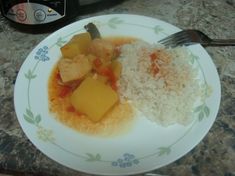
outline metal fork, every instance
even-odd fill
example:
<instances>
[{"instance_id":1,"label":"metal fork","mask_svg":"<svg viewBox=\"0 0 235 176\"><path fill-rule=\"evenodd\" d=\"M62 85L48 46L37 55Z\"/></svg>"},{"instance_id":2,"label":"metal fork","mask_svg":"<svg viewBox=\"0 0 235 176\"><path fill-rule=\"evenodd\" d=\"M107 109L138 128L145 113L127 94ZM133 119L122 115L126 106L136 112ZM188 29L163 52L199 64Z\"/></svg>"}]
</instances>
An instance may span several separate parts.
<instances>
[{"instance_id":1,"label":"metal fork","mask_svg":"<svg viewBox=\"0 0 235 176\"><path fill-rule=\"evenodd\" d=\"M200 31L196 30L185 30L178 32L171 35L159 41L158 42L166 46L167 47L173 47L185 45L186 46L195 44L199 43L203 46L235 46L235 39L212 39Z\"/></svg>"}]
</instances>

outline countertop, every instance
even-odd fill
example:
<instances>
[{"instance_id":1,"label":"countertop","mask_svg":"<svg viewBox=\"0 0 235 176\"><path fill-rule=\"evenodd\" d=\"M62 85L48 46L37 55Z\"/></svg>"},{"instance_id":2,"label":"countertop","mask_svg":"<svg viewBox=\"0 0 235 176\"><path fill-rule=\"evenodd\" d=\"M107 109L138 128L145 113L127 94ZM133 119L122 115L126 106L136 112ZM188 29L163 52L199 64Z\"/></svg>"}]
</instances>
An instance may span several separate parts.
<instances>
[{"instance_id":1,"label":"countertop","mask_svg":"<svg viewBox=\"0 0 235 176\"><path fill-rule=\"evenodd\" d=\"M22 64L32 49L51 33L35 34L29 34L21 32L11 26L0 14L0 115L0 172L15 175L55 175L62 176L66 175L75 176L87 175L75 171L61 165L50 159L39 151L29 140L25 135L20 126L15 113L13 101L14 84L18 72ZM235 75L235 47L207 47L206 49L212 58L217 68L220 78L222 90L222 94L220 108L215 122L209 132L205 137L196 147L183 157L168 165L153 172L166 175L197 175L214 176L218 175L229 176L235 175ZM116 5L96 12L80 15L75 21L87 17L96 15L118 13L123 13L143 15L153 17L165 21L183 29L192 28L201 30L213 38L235 38L235 0L229 0L150 0L126 0Z\"/></svg>"}]
</instances>

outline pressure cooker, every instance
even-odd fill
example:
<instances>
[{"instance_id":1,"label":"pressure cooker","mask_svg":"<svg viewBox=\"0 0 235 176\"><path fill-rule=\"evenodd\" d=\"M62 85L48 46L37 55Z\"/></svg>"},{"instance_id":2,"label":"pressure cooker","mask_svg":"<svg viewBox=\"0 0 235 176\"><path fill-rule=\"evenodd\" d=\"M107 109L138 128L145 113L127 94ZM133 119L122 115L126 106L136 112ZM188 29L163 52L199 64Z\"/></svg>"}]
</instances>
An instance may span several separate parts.
<instances>
[{"instance_id":1,"label":"pressure cooker","mask_svg":"<svg viewBox=\"0 0 235 176\"><path fill-rule=\"evenodd\" d=\"M2 15L8 19L13 26L25 30L29 29L31 31L40 31L44 30L53 29L58 26L64 25L69 22L75 17L78 16L81 11L89 5L96 4L101 4L112 0L53 0L0 0L0 4L1 10ZM94 7L99 9L102 5L96 6Z\"/></svg>"}]
</instances>

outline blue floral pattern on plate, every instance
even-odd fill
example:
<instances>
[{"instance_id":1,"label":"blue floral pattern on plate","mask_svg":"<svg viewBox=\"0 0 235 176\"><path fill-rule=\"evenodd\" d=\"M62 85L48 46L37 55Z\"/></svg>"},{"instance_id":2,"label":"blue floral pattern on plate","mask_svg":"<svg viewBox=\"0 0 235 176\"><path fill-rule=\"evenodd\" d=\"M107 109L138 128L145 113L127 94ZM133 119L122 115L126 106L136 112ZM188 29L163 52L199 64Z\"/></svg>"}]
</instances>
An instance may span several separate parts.
<instances>
[{"instance_id":1,"label":"blue floral pattern on plate","mask_svg":"<svg viewBox=\"0 0 235 176\"><path fill-rule=\"evenodd\" d=\"M119 158L115 161L112 162L112 166L117 167L123 168L130 167L134 165L135 165L139 164L139 160L135 158L135 155L127 153L125 153L124 155L123 153L123 158Z\"/></svg>"},{"instance_id":2,"label":"blue floral pattern on plate","mask_svg":"<svg viewBox=\"0 0 235 176\"><path fill-rule=\"evenodd\" d=\"M35 56L33 57L37 60L39 60L44 62L49 60L50 58L46 55L48 55L48 50L50 49L46 46L42 46L44 47L38 49L38 51L37 51Z\"/></svg>"}]
</instances>

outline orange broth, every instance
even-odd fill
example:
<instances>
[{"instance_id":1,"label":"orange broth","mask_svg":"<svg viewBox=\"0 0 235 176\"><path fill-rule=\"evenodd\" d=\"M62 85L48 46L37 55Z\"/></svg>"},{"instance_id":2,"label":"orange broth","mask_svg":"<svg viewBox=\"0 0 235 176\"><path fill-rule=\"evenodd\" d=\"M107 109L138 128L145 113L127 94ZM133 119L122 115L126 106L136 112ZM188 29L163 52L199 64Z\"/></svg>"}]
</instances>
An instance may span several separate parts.
<instances>
[{"instance_id":1,"label":"orange broth","mask_svg":"<svg viewBox=\"0 0 235 176\"><path fill-rule=\"evenodd\" d=\"M112 109L108 111L102 119L98 122L93 122L86 117L86 115L78 112L73 108L69 100L72 93L76 86L73 87L73 88L59 84L59 71L56 65L53 69L50 76L48 84L49 104L49 109L51 113L53 113L57 120L70 127L82 133L99 136L113 136L123 134L129 131L133 123L134 117L134 112L132 106L127 102L117 103ZM108 37L107 40L111 41L114 45L119 46L128 43L130 43L136 39L124 37ZM77 85L80 83L74 83Z\"/></svg>"}]
</instances>

